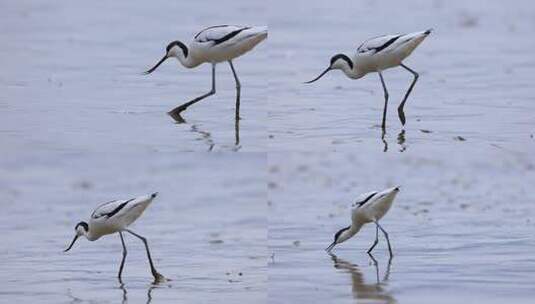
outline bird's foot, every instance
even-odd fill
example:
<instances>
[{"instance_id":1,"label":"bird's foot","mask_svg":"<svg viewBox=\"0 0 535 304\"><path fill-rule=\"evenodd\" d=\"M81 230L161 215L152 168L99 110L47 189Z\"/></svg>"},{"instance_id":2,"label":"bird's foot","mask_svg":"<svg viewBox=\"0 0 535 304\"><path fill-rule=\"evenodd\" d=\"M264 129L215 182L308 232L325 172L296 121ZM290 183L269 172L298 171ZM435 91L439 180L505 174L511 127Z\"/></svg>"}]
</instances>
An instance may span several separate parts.
<instances>
[{"instance_id":1,"label":"bird's foot","mask_svg":"<svg viewBox=\"0 0 535 304\"><path fill-rule=\"evenodd\" d=\"M172 117L175 121L175 122L179 124L186 123L186 121L180 114L184 109L180 109L180 106L179 108L173 109L173 110L168 112L167 114Z\"/></svg>"},{"instance_id":2,"label":"bird's foot","mask_svg":"<svg viewBox=\"0 0 535 304\"><path fill-rule=\"evenodd\" d=\"M164 276L159 273L155 271L155 272L152 273L154 278L154 280L153 284L156 284L166 282L171 280L164 277Z\"/></svg>"},{"instance_id":3,"label":"bird's foot","mask_svg":"<svg viewBox=\"0 0 535 304\"><path fill-rule=\"evenodd\" d=\"M405 114L403 110L404 109L398 108L398 114L400 121L401 122L403 126L405 126L406 120Z\"/></svg>"}]
</instances>

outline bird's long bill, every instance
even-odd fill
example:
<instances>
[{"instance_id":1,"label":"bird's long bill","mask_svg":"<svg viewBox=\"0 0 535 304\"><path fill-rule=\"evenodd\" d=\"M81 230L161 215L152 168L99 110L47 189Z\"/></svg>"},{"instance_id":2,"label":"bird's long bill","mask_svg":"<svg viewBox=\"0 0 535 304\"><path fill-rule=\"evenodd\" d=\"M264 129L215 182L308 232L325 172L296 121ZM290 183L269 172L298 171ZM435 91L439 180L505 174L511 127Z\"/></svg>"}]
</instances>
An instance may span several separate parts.
<instances>
[{"instance_id":1,"label":"bird's long bill","mask_svg":"<svg viewBox=\"0 0 535 304\"><path fill-rule=\"evenodd\" d=\"M330 65L327 69L322 72L319 76L314 79L310 81L304 83L307 84L312 83L318 80L322 77L328 72L332 69L331 68Z\"/></svg>"},{"instance_id":2,"label":"bird's long bill","mask_svg":"<svg viewBox=\"0 0 535 304\"><path fill-rule=\"evenodd\" d=\"M79 236L77 235L75 235L75 236L68 248L63 251L66 252L70 250L74 244L76 240L77 240Z\"/></svg>"},{"instance_id":3,"label":"bird's long bill","mask_svg":"<svg viewBox=\"0 0 535 304\"><path fill-rule=\"evenodd\" d=\"M166 53L166 55L165 55L155 66L143 73L146 75L151 73L159 67L165 60L169 58Z\"/></svg>"},{"instance_id":4,"label":"bird's long bill","mask_svg":"<svg viewBox=\"0 0 535 304\"><path fill-rule=\"evenodd\" d=\"M325 250L325 251L329 252L333 249L336 244L335 242L331 243Z\"/></svg>"}]
</instances>

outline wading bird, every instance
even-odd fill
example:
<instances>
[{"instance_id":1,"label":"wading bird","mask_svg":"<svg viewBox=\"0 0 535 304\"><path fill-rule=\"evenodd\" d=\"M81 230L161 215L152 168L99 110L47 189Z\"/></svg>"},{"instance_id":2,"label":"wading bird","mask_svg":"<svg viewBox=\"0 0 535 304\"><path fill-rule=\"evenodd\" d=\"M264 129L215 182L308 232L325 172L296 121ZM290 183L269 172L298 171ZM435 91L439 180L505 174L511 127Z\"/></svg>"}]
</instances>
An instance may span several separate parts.
<instances>
[{"instance_id":1,"label":"wading bird","mask_svg":"<svg viewBox=\"0 0 535 304\"><path fill-rule=\"evenodd\" d=\"M80 236L85 236L89 241L94 241L105 235L112 234L117 232L119 234L123 248L123 253L118 275L120 281L127 253L123 236L123 232L127 232L142 240L145 246L152 274L157 283L165 279L155 268L151 257L148 244L146 239L140 235L126 228L140 217L146 208L150 205L152 201L157 195L157 193L152 194L126 200L115 200L102 204L95 209L92 214L88 223L83 221L78 223L75 227L75 236L68 248L63 251L68 252Z\"/></svg>"},{"instance_id":2,"label":"wading bird","mask_svg":"<svg viewBox=\"0 0 535 304\"><path fill-rule=\"evenodd\" d=\"M370 253L378 243L378 236L379 230L381 230L387 241L390 257L393 256L392 251L387 232L383 229L379 223L379 221L388 211L392 205L394 199L399 191L399 187L394 187L378 192L376 191L362 194L357 201L353 205L351 213L352 224L351 225L340 230L334 235L334 241L325 250L329 252L337 245L351 238L359 232L363 225L372 222L376 224L376 238L374 243L367 252Z\"/></svg>"},{"instance_id":3,"label":"wading bird","mask_svg":"<svg viewBox=\"0 0 535 304\"><path fill-rule=\"evenodd\" d=\"M168 114L178 122L182 122L183 120L180 113L192 105L207 97L216 93L215 72L216 64L224 61L228 62L233 74L235 80L237 93L236 98L236 119L239 119L240 97L241 85L233 64L232 60L246 53L251 50L258 44L267 38L268 32L266 26L251 26L219 25L209 27L196 34L189 46L179 41L174 41L168 44L164 57L153 67L144 73L149 75L161 64L169 58L174 57L186 68L194 68L204 63L210 63L212 66L212 87L209 92L196 98L173 109Z\"/></svg>"},{"instance_id":4,"label":"wading bird","mask_svg":"<svg viewBox=\"0 0 535 304\"><path fill-rule=\"evenodd\" d=\"M398 113L400 121L404 126L406 121L404 111L404 107L408 97L412 90L419 76L419 74L401 62L410 55L417 46L431 33L431 28L429 30L400 35L389 35L372 38L364 42L358 47L356 52L351 58L344 54L336 54L331 58L329 66L319 76L312 80L304 83L312 83L319 79L329 71L338 69L343 71L346 76L352 79L358 79L372 72L378 72L384 92L385 103L383 111L382 126L384 132L386 124L386 117L389 95L383 78L382 71L394 67L400 66L412 74L414 78L401 103L398 108Z\"/></svg>"}]
</instances>

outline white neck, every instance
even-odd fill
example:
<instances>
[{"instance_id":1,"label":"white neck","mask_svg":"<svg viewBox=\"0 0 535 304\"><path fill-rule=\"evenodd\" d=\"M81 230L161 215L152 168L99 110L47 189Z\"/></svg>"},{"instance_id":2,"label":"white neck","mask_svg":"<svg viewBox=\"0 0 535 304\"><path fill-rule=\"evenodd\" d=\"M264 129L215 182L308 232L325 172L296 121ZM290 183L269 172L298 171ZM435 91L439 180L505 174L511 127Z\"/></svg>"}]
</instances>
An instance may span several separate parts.
<instances>
[{"instance_id":1,"label":"white neck","mask_svg":"<svg viewBox=\"0 0 535 304\"><path fill-rule=\"evenodd\" d=\"M341 243L349 239L359 232L358 231L362 228L362 224L358 224L352 223L352 224L349 229L344 231L340 236L337 241L337 243Z\"/></svg>"},{"instance_id":2,"label":"white neck","mask_svg":"<svg viewBox=\"0 0 535 304\"><path fill-rule=\"evenodd\" d=\"M350 78L353 79L358 79L364 76L364 74L358 72L355 62L354 65L352 69L350 67L346 65L341 68L345 75Z\"/></svg>"},{"instance_id":3,"label":"white neck","mask_svg":"<svg viewBox=\"0 0 535 304\"><path fill-rule=\"evenodd\" d=\"M92 227L89 227L89 231L88 232L84 232L84 236L90 241L94 241L98 239L99 237L100 239L100 235L96 235L92 233L94 231L90 228Z\"/></svg>"},{"instance_id":4,"label":"white neck","mask_svg":"<svg viewBox=\"0 0 535 304\"><path fill-rule=\"evenodd\" d=\"M347 230L353 234L353 235L355 234L362 228L363 224L359 223L352 223L352 224L349 230Z\"/></svg>"},{"instance_id":5,"label":"white neck","mask_svg":"<svg viewBox=\"0 0 535 304\"><path fill-rule=\"evenodd\" d=\"M190 50L187 57L184 57L183 54L179 54L178 56L175 56L184 67L189 68L193 68L201 64L203 62L199 62L194 56Z\"/></svg>"}]
</instances>

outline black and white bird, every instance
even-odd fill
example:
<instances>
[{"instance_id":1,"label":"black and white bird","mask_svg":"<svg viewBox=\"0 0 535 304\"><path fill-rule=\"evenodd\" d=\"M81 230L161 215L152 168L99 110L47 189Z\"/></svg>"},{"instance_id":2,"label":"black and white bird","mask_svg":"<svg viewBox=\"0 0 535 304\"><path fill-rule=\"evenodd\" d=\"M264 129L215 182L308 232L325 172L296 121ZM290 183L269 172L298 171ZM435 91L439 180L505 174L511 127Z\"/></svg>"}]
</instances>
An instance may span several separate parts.
<instances>
[{"instance_id":1,"label":"black and white bird","mask_svg":"<svg viewBox=\"0 0 535 304\"><path fill-rule=\"evenodd\" d=\"M363 194L359 197L352 207L351 214L351 225L340 230L334 235L334 241L325 250L329 252L338 244L342 243L351 238L358 233L362 226L368 223L375 223L376 227L376 238L374 243L367 252L370 253L378 243L378 238L379 230L382 231L387 241L390 257L394 256L393 255L387 232L383 229L379 223L379 221L388 211L391 207L394 200L399 191L399 187L393 187L379 192L375 191Z\"/></svg>"},{"instance_id":2,"label":"black and white bird","mask_svg":"<svg viewBox=\"0 0 535 304\"><path fill-rule=\"evenodd\" d=\"M187 45L179 41L174 41L168 44L164 57L153 67L144 73L149 75L161 64L167 59L174 57L186 68L194 68L204 63L210 63L212 66L212 86L209 92L175 108L167 113L177 121L184 121L179 114L190 106L211 95L215 94L216 90L215 77L215 69L217 63L228 62L233 74L235 80L237 93L236 100L236 119L239 119L240 95L241 85L235 69L232 60L248 52L265 39L267 38L268 33L267 26L247 26L225 25L219 25L206 28L196 34L191 42Z\"/></svg>"},{"instance_id":3,"label":"black and white bird","mask_svg":"<svg viewBox=\"0 0 535 304\"><path fill-rule=\"evenodd\" d=\"M144 211L151 203L158 193L152 194L124 200L116 200L104 203L98 206L93 212L88 223L83 221L78 223L75 227L75 234L74 238L65 252L69 251L80 236L85 236L88 240L93 241L97 240L102 236L115 233L119 233L123 249L123 254L118 275L120 281L127 253L123 235L123 232L127 232L142 240L145 246L152 274L156 282L166 280L156 269L153 263L146 238L126 228L139 218Z\"/></svg>"},{"instance_id":4,"label":"black and white bird","mask_svg":"<svg viewBox=\"0 0 535 304\"><path fill-rule=\"evenodd\" d=\"M411 84L398 108L398 114L402 125L405 125L406 120L404 112L404 107L408 97L412 90L419 76L419 74L404 64L403 60L407 58L422 41L433 31L429 30L405 34L386 35L369 39L360 45L351 57L344 54L337 54L332 57L329 65L319 76L312 80L304 83L311 83L316 81L328 72L332 70L342 70L346 76L352 79L358 79L372 72L378 72L384 92L385 103L383 111L382 126L383 132L385 129L387 108L389 96L383 77L382 71L395 67L400 66L412 74L414 78Z\"/></svg>"}]
</instances>

